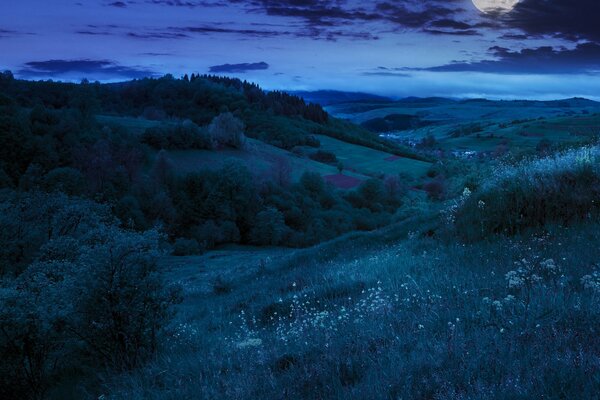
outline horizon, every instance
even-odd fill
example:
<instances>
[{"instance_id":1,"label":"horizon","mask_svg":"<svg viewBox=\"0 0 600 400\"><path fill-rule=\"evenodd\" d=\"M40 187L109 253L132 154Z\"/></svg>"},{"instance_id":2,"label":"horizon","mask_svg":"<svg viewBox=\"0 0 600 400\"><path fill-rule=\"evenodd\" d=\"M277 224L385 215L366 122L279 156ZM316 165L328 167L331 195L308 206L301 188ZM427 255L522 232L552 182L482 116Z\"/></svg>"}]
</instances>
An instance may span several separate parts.
<instances>
[{"instance_id":1,"label":"horizon","mask_svg":"<svg viewBox=\"0 0 600 400\"><path fill-rule=\"evenodd\" d=\"M482 100L499 102L504 101L508 102L513 101L546 102L572 100L576 99L592 101L600 103L600 96L583 96L575 95L567 97L552 97L552 95L548 95L541 97L525 97L495 96L483 97L475 95L471 97L464 97L437 95L429 95L425 96L413 95L389 95L380 93L358 90L345 91L345 90L325 88L308 89L266 88L259 84L262 90L268 91L275 91L286 92L291 94L306 93L331 92L350 94L359 94L380 97L394 101L399 101L412 98L417 99L427 99L438 98L456 101ZM13 71L9 70L5 70L4 72L12 73L16 79L33 82L55 82L60 83L81 84L84 80L90 83L111 84L119 84L136 81L142 79L159 79L169 75L172 75L174 79L182 79L187 73L181 76L177 76L167 73L163 75L129 79L104 81L100 80L91 80L86 77L78 79L58 79L54 78L42 79L31 79L21 78L15 75ZM252 83L256 83L243 77L227 75L213 74L212 76L230 77L235 78Z\"/></svg>"},{"instance_id":2,"label":"horizon","mask_svg":"<svg viewBox=\"0 0 600 400\"><path fill-rule=\"evenodd\" d=\"M592 0L572 1L520 0L515 6L503 5L503 9L481 11L472 0L379 1L364 6L355 1L292 0L164 1L59 0L50 5L39 0L26 0L6 7L0 15L0 49L6 56L0 68L13 71L17 78L77 81L85 78L93 81L112 82L170 73L177 76L193 72L218 74L255 82L267 90L333 90L362 92L395 97L438 97L545 100L578 97L600 100L600 30L592 17L600 12L600 4Z\"/></svg>"}]
</instances>

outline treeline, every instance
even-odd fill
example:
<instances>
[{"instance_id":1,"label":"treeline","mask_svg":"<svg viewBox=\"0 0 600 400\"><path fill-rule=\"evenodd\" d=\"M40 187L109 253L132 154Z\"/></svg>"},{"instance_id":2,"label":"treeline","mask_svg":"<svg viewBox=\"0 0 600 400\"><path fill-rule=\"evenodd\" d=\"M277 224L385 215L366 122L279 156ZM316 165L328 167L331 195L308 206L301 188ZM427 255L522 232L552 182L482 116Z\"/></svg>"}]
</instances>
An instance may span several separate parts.
<instances>
[{"instance_id":1,"label":"treeline","mask_svg":"<svg viewBox=\"0 0 600 400\"><path fill-rule=\"evenodd\" d=\"M315 145L313 134L323 134L351 142L409 157L422 158L409 149L384 140L361 127L332 118L317 104L307 104L300 97L277 91L265 92L257 85L236 79L205 75L197 75L176 79L170 75L157 79L145 79L113 84L106 84L83 82L79 84L42 81L37 82L16 80L10 72L0 74L0 93L14 99L19 107L32 108L39 104L54 110L76 107L84 114L99 114L139 117L156 120L190 120L200 126L207 126L216 116L230 111L246 125L246 135L288 150L296 146Z\"/></svg>"}]
</instances>

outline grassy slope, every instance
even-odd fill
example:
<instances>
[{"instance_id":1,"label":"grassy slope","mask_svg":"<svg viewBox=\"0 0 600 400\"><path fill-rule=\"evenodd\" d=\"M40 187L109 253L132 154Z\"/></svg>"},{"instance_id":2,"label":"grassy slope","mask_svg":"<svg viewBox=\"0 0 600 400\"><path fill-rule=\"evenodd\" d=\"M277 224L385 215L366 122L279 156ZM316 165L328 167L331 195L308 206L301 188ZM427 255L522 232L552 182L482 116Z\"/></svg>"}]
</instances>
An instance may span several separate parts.
<instances>
[{"instance_id":1,"label":"grassy slope","mask_svg":"<svg viewBox=\"0 0 600 400\"><path fill-rule=\"evenodd\" d=\"M172 150L167 152L177 171L183 174L197 171L207 168L214 169L219 168L227 158L237 159L251 170L261 174L268 174L273 168L278 159L286 159L292 167L292 180L298 180L305 171L316 172L324 176L338 174L337 167L297 156L287 151L254 139L248 139L248 149L244 151L229 149L215 151L195 150ZM417 179L424 175L431 164L427 162L401 157L392 162L384 159L395 155L322 135L316 135L322 144L321 149L333 152L346 166L345 175L364 180L369 176L378 175L382 173L392 175L404 173ZM148 128L160 124L160 122L136 118L108 116L98 116L98 121L105 124L120 125L135 134L141 134Z\"/></svg>"},{"instance_id":2,"label":"grassy slope","mask_svg":"<svg viewBox=\"0 0 600 400\"><path fill-rule=\"evenodd\" d=\"M590 272L600 252L587 242L600 239L597 224L568 230L556 228L546 235L505 239L465 246L419 236L428 226L426 220L410 220L394 232L395 240L376 244L377 233L368 246L362 238L346 238L342 254L336 242L310 249L288 253L273 249L245 254L238 252L211 254L200 258L171 264L170 276L183 282L187 293L168 345L168 355L143 370L113 383L115 398L274 398L499 398L525 398L591 396L595 391L594 374L600 372L600 342L596 333L599 314L591 293L578 285L579 277ZM568 283L556 286L550 281L528 292L508 289L505 274L516 268L514 263L523 258L536 262L552 257L562 267Z\"/></svg>"},{"instance_id":3,"label":"grassy slope","mask_svg":"<svg viewBox=\"0 0 600 400\"><path fill-rule=\"evenodd\" d=\"M377 232L351 234L313 248L302 250L262 249L237 249L215 252L199 257L163 259L163 265L169 280L182 282L185 296L162 356L146 368L110 382L105 389L117 399L236 398L438 399L596 398L600 372L600 310L597 292L581 283L582 276L594 273L600 250L589 244L600 242L600 226L596 220L568 228L548 226L543 230L509 238L500 236L472 244L457 243L452 235L446 235L439 208L428 208L414 213L406 220ZM560 268L556 275L542 269L540 283L514 287L506 275L522 266L521 259L538 269L541 261L552 258ZM559 125L574 126L572 118L533 122L527 129L539 129L555 138L565 137ZM588 122L577 120L587 130ZM508 129L523 129L516 124Z\"/></svg>"},{"instance_id":4,"label":"grassy slope","mask_svg":"<svg viewBox=\"0 0 600 400\"><path fill-rule=\"evenodd\" d=\"M416 179L421 178L427 171L430 167L432 163L402 157L396 158L393 154L380 151L369 148L348 143L325 136L319 135L317 137L321 143L320 149L336 154L337 158L343 163L346 169L354 170L363 174L377 176L381 174L391 175L406 174ZM394 158L392 161L390 157Z\"/></svg>"},{"instance_id":5,"label":"grassy slope","mask_svg":"<svg viewBox=\"0 0 600 400\"><path fill-rule=\"evenodd\" d=\"M403 114L416 115L427 121L434 121L434 125L400 133L401 137L419 140L429 134L435 136L439 143L439 147L446 150L492 151L500 144L508 143L510 149L533 150L542 139L547 139L556 144L577 144L600 132L600 104L574 99L566 101L547 102L495 101L474 100L459 102L444 102L428 101L409 103L364 103L340 104L328 107L328 111L339 117L345 117L358 124L373 118L380 118L390 114ZM478 138L477 134L454 138L449 136L452 131L462 125L466 125L474 121L478 122L484 127ZM541 117L545 119L536 120Z\"/></svg>"}]
</instances>

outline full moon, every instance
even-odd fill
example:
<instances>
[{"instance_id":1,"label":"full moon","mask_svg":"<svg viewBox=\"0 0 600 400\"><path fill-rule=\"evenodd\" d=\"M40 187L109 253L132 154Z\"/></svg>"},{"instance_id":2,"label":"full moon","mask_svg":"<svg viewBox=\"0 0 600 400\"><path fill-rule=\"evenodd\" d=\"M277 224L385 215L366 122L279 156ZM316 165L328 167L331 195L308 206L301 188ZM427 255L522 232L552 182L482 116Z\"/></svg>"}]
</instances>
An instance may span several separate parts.
<instances>
[{"instance_id":1,"label":"full moon","mask_svg":"<svg viewBox=\"0 0 600 400\"><path fill-rule=\"evenodd\" d=\"M505 13L511 11L517 4L521 0L473 0L473 4L482 12L487 13L500 12Z\"/></svg>"}]
</instances>

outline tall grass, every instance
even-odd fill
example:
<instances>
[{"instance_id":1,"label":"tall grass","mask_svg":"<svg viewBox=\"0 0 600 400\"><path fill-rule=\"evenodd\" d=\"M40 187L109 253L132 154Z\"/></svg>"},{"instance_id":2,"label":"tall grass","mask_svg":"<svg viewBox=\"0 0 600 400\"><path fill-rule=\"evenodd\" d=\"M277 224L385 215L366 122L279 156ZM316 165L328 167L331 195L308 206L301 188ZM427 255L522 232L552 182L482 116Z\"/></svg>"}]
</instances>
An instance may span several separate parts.
<instances>
[{"instance_id":1,"label":"tall grass","mask_svg":"<svg viewBox=\"0 0 600 400\"><path fill-rule=\"evenodd\" d=\"M542 227L549 223L573 223L598 214L600 210L600 146L592 146L560 153L546 158L530 161L524 161L514 166L504 166L496 169L493 176L477 191L470 196L457 208L454 216L456 231L463 237L470 239L477 239L497 233L502 233L511 235L532 228Z\"/></svg>"},{"instance_id":2,"label":"tall grass","mask_svg":"<svg viewBox=\"0 0 600 400\"><path fill-rule=\"evenodd\" d=\"M432 399L597 398L600 381L600 317L597 262L600 250L587 244L600 239L597 223L577 228L553 228L545 235L500 238L493 243L443 245L434 239L416 237L374 252L349 249L343 260L270 265L252 279L232 284L235 289L227 295L211 295L196 300L197 313L189 306L174 326L162 357L141 370L106 381L104 398L155 399L227 398L234 399Z\"/></svg>"}]
</instances>

